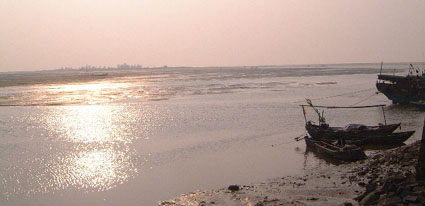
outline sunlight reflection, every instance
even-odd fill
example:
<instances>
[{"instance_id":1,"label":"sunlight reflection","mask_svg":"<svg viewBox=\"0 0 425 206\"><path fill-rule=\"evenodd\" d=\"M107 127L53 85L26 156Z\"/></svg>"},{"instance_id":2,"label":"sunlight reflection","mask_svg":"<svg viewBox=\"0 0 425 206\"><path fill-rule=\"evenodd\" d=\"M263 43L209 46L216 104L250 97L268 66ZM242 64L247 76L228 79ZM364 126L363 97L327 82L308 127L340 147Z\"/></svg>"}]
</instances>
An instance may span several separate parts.
<instances>
[{"instance_id":1,"label":"sunlight reflection","mask_svg":"<svg viewBox=\"0 0 425 206\"><path fill-rule=\"evenodd\" d=\"M73 84L53 85L48 86L45 88L51 91L62 92L72 92L85 90L94 91L98 91L106 89L114 89L119 88L126 87L129 85L125 83L115 83L111 82L107 81L109 82L97 82L87 83Z\"/></svg>"},{"instance_id":2,"label":"sunlight reflection","mask_svg":"<svg viewBox=\"0 0 425 206\"><path fill-rule=\"evenodd\" d=\"M138 118L124 105L85 105L81 106L72 106L56 107L50 114L45 116L46 123L50 133L48 136L53 139L54 145L53 151L57 151L57 157L51 160L52 162L46 164L48 167L45 172L41 172L41 175L49 174L46 183L46 187L56 190L62 190L68 188L75 188L82 191L100 191L107 190L121 184L137 174L137 169L134 165L134 162L139 160L134 155L129 147L129 143L135 138L134 133L133 122Z\"/></svg>"},{"instance_id":3,"label":"sunlight reflection","mask_svg":"<svg viewBox=\"0 0 425 206\"><path fill-rule=\"evenodd\" d=\"M122 91L126 89L131 86L127 83L119 83L107 81L99 81L97 82L82 83L76 84L54 85L49 85L42 88L41 87L41 91L45 91L44 95L50 100L49 103L54 103L59 105L78 104L93 104L106 103L118 99L122 98Z\"/></svg>"},{"instance_id":4,"label":"sunlight reflection","mask_svg":"<svg viewBox=\"0 0 425 206\"><path fill-rule=\"evenodd\" d=\"M58 116L58 124L56 128L59 128L62 138L73 142L92 143L94 142L99 143L114 142L112 141L128 142L129 140L125 138L126 128L120 120L125 117L118 115L122 112L122 107L106 106L72 106L74 107L69 107Z\"/></svg>"},{"instance_id":5,"label":"sunlight reflection","mask_svg":"<svg viewBox=\"0 0 425 206\"><path fill-rule=\"evenodd\" d=\"M134 168L130 160L130 157L123 152L110 149L94 149L96 150L79 152L75 156L71 156L63 160L64 166L63 170L59 170L59 175L56 177L57 187L61 188L72 185L82 190L82 188L95 191L101 191L109 189L123 182L137 172L136 168Z\"/></svg>"}]
</instances>

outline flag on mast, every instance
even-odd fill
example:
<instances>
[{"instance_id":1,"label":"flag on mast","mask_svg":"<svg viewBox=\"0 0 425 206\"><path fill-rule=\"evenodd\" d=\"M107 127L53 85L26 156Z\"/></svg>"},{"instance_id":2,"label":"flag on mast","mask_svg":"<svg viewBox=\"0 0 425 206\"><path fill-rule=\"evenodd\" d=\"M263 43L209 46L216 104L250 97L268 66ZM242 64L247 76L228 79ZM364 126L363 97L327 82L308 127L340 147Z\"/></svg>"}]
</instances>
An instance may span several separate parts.
<instances>
[{"instance_id":1,"label":"flag on mast","mask_svg":"<svg viewBox=\"0 0 425 206\"><path fill-rule=\"evenodd\" d=\"M306 102L310 105L312 106L312 102L311 99L307 99L306 97Z\"/></svg>"}]
</instances>

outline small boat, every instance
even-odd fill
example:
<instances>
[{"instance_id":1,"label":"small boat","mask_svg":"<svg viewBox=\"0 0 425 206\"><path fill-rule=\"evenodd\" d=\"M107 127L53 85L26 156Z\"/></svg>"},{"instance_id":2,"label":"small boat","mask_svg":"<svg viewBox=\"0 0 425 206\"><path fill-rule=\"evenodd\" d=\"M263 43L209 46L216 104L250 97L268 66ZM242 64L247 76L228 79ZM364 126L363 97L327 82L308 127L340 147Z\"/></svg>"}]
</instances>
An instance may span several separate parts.
<instances>
[{"instance_id":1,"label":"small boat","mask_svg":"<svg viewBox=\"0 0 425 206\"><path fill-rule=\"evenodd\" d=\"M412 136L415 132L416 131L406 131L404 132L397 132L385 135L372 135L366 136L356 139L346 139L345 141L350 144L359 145L357 146L372 144L387 145L394 144L398 144L402 143Z\"/></svg>"},{"instance_id":2,"label":"small boat","mask_svg":"<svg viewBox=\"0 0 425 206\"><path fill-rule=\"evenodd\" d=\"M359 147L354 145L347 144L343 145L345 146L335 145L322 141L317 141L314 145L316 150L320 153L333 158L344 161L355 161L360 160L368 158L367 157L363 150Z\"/></svg>"},{"instance_id":3,"label":"small boat","mask_svg":"<svg viewBox=\"0 0 425 206\"><path fill-rule=\"evenodd\" d=\"M322 138L332 140L336 140L341 137L347 140L350 139L358 139L367 136L387 135L393 133L399 126L400 128L401 123L385 125L381 124L377 126L369 126L361 124L350 124L345 127L331 127L327 124L319 124L321 125L314 124L310 121L308 121L305 126L306 130L312 137L317 138Z\"/></svg>"},{"instance_id":4,"label":"small boat","mask_svg":"<svg viewBox=\"0 0 425 206\"><path fill-rule=\"evenodd\" d=\"M97 73L92 73L91 76L101 77L108 76L108 73L104 72L105 73L99 73L95 72Z\"/></svg>"}]
</instances>

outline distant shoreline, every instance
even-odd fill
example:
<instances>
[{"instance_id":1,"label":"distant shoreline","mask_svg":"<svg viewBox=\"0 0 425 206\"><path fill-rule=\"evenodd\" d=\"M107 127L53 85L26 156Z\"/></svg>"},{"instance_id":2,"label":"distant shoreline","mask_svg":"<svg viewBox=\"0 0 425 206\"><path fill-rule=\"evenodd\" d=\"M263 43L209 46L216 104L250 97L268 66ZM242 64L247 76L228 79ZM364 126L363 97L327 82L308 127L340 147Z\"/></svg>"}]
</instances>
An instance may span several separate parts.
<instances>
[{"instance_id":1,"label":"distant shoreline","mask_svg":"<svg viewBox=\"0 0 425 206\"><path fill-rule=\"evenodd\" d=\"M287 71L296 70L301 75L311 76L312 75L318 75L317 72L323 71L321 75L355 74L364 74L379 73L380 67L380 63L354 63L352 64L330 64L307 65L265 66L251 66L229 67L156 67L150 68L146 67L138 69L118 69L114 68L106 69L95 68L89 69L70 69L50 70L34 71L12 72L0 72L0 87L19 86L23 86L37 84L62 84L87 82L111 78L118 77L123 77L143 75L168 74L182 71L186 71L190 73L197 73L202 72L206 73L211 72L215 73L224 70L239 72L244 72L247 70L258 73L257 75L274 75L273 73L278 70L283 70ZM411 63L397 63L391 64L384 64L383 73L405 72ZM416 67L425 69L425 61ZM348 74L344 71L350 71Z\"/></svg>"},{"instance_id":2,"label":"distant shoreline","mask_svg":"<svg viewBox=\"0 0 425 206\"><path fill-rule=\"evenodd\" d=\"M231 68L289 68L293 67L297 68L302 67L313 67L334 66L338 66L373 65L380 66L381 62L364 62L362 63L329 63L307 64L293 64L273 65L275 64L267 65L251 65L229 66L166 66L168 65L153 67L140 67L142 66L136 67L123 68L113 67L94 67L96 66L85 68L86 67L75 68L69 67L53 69L46 69L28 70L6 71L0 71L0 74L5 73L17 73L48 72L85 71L102 71L125 70L136 70L155 69L174 68L172 69L181 68L224 68L222 69ZM407 65L411 64L416 65L425 65L425 62L417 61L411 62L384 62L384 66L387 65Z\"/></svg>"}]
</instances>

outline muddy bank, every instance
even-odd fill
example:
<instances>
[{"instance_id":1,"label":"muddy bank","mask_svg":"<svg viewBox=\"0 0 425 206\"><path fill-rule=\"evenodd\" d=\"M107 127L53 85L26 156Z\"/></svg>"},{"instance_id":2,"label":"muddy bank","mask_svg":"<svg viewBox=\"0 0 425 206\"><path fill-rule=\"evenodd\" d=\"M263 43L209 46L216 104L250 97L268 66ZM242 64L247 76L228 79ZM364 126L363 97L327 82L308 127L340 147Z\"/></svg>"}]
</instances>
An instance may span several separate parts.
<instances>
[{"instance_id":1,"label":"muddy bank","mask_svg":"<svg viewBox=\"0 0 425 206\"><path fill-rule=\"evenodd\" d=\"M358 172L357 175L350 177L361 185L365 187L365 191L355 199L362 205L425 205L425 181L416 181L416 173L415 168L417 164L419 155L420 142L417 142L410 145L386 152L377 154L370 158L364 166L356 168Z\"/></svg>"},{"instance_id":2,"label":"muddy bank","mask_svg":"<svg viewBox=\"0 0 425 206\"><path fill-rule=\"evenodd\" d=\"M333 165L323 169L308 171L306 175L300 176L289 176L281 178L270 179L262 183L237 186L233 185L228 187L215 190L205 191L197 191L182 195L174 199L159 202L159 205L167 206L174 205L258 205L360 205L380 204L385 205L421 205L425 204L424 200L425 190L422 182L416 182L414 179L415 168L420 144L417 142L410 145L403 146L395 149L377 152L370 154L367 160L346 164L342 164L337 166Z\"/></svg>"}]
</instances>

